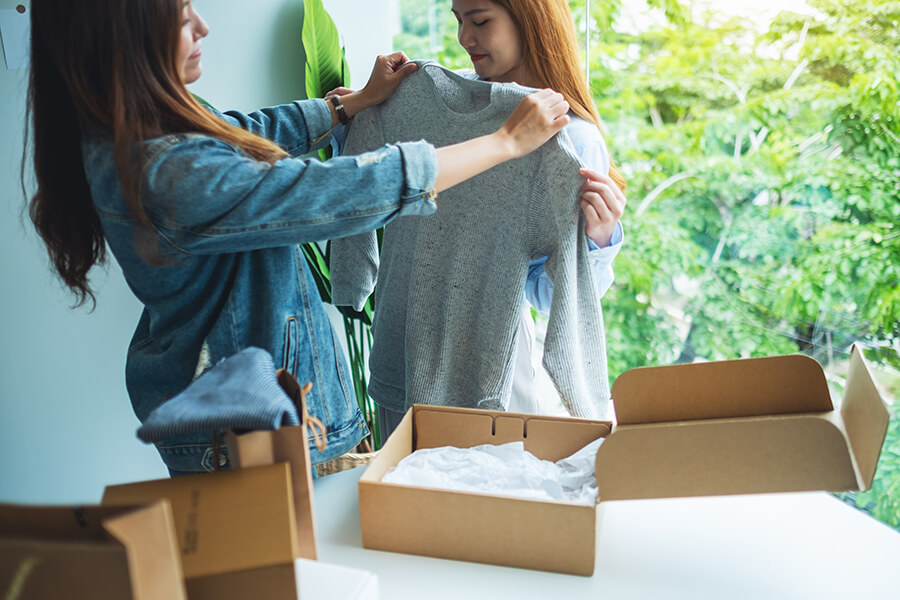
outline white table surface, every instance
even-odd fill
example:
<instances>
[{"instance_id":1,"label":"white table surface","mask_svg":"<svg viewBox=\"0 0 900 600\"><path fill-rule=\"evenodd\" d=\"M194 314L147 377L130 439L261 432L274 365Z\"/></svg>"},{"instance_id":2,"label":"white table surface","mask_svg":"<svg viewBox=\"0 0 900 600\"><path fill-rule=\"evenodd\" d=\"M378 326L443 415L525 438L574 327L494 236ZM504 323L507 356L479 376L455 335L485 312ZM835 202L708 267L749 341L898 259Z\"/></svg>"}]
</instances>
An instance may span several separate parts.
<instances>
[{"instance_id":1,"label":"white table surface","mask_svg":"<svg viewBox=\"0 0 900 600\"><path fill-rule=\"evenodd\" d=\"M900 533L823 492L606 502L598 536L597 565L592 578L362 549L356 485L364 467L317 479L314 488L319 560L369 570L378 576L381 600L465 598L565 600L587 598L620 599L814 599L900 599Z\"/></svg>"}]
</instances>

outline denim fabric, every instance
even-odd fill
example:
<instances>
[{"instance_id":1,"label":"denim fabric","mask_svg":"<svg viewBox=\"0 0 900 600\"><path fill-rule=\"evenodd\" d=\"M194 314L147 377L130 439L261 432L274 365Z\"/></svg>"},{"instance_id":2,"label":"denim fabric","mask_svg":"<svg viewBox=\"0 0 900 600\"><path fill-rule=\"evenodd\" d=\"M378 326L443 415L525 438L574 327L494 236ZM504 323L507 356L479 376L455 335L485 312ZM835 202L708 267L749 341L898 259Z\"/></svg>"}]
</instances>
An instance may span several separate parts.
<instances>
[{"instance_id":1,"label":"denim fabric","mask_svg":"<svg viewBox=\"0 0 900 600\"><path fill-rule=\"evenodd\" d=\"M143 143L144 162L140 173L141 201L152 225L152 236L137 226L121 188L110 136L86 131L83 142L84 169L107 241L132 291L144 306L126 358L126 385L136 416L142 421L158 406L186 388L195 377L202 350L208 350L207 367L252 345L269 351L278 366L288 369L301 383L314 383L307 400L310 413L328 427L327 448L321 452L311 445L313 463L329 460L351 449L367 432L353 392L348 368L298 244L355 234L375 229L399 215L421 215L433 212L436 157L433 146L422 142L400 144L351 158L335 158L325 163L288 158L271 165L253 160L225 142L196 134L169 135ZM329 143L330 113L323 99L296 102L248 114L229 112L221 118L274 141L295 156ZM181 473L212 469L209 434L179 434L156 444L170 471ZM156 252L154 260L145 260L136 248L147 245Z\"/></svg>"},{"instance_id":2,"label":"denim fabric","mask_svg":"<svg viewBox=\"0 0 900 600\"><path fill-rule=\"evenodd\" d=\"M145 442L158 442L179 434L230 430L241 432L278 429L282 426L300 425L300 417L297 406L279 385L272 357L263 349L250 347L218 363L193 382L182 392L153 410L138 430L138 437Z\"/></svg>"}]
</instances>

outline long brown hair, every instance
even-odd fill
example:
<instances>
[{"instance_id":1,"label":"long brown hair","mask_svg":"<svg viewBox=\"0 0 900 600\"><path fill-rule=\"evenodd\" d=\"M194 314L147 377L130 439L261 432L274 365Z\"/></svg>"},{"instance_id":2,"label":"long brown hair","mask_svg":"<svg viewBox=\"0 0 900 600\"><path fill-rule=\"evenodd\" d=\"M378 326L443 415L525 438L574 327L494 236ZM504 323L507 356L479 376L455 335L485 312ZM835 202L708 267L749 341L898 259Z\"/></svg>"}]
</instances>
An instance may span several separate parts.
<instances>
[{"instance_id":1,"label":"long brown hair","mask_svg":"<svg viewBox=\"0 0 900 600\"><path fill-rule=\"evenodd\" d=\"M150 231L150 222L140 200L138 176L141 168L140 142L166 134L194 132L213 136L238 147L257 160L273 162L288 155L274 143L227 124L202 107L187 90L178 71L177 56L184 0L31 0L31 65L26 123L26 141L30 122L33 135L33 166L38 189L29 203L29 216L47 247L53 268L77 298L76 306L95 298L87 276L92 266L106 260L105 236L85 177L81 147L83 126L104 131L114 142L116 164L128 205L139 225L138 233ZM152 262L156 248L152 236L135 234L140 255ZM23 154L22 180L29 156L27 145Z\"/></svg>"},{"instance_id":2,"label":"long brown hair","mask_svg":"<svg viewBox=\"0 0 900 600\"><path fill-rule=\"evenodd\" d=\"M522 39L524 65L533 79L532 83L535 87L550 88L562 94L575 114L602 129L595 103L580 68L573 22L566 0L491 0L507 10L513 18ZM625 190L627 184L622 174L611 161L609 175L621 190Z\"/></svg>"}]
</instances>

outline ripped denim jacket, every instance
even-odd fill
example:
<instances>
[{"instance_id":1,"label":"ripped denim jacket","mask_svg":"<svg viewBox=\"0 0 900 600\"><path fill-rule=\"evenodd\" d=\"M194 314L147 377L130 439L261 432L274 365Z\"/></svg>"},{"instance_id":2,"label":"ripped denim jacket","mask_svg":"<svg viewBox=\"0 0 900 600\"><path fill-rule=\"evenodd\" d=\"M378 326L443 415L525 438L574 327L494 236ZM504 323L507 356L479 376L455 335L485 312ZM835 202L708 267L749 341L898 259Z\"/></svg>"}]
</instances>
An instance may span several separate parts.
<instances>
[{"instance_id":1,"label":"ripped denim jacket","mask_svg":"<svg viewBox=\"0 0 900 600\"><path fill-rule=\"evenodd\" d=\"M352 449L367 432L350 381L349 370L298 244L347 236L378 228L399 215L422 215L434 212L435 148L423 142L397 144L357 157L337 157L325 162L294 158L324 145L330 140L331 115L323 99L300 101L251 113L217 113L227 122L273 140L292 155L273 164L257 161L221 140L197 134L169 135L144 142L144 160L139 179L141 202L151 228L140 228L123 194L110 137L97 132L85 133L82 146L85 172L107 241L130 287L144 307L130 345L126 365L126 385L136 416L142 420L156 407L184 389L201 369L251 346L264 348L300 381L314 383L308 401L310 413L328 426L327 448L321 452L311 445L313 463L330 459ZM209 434L180 435L156 444L172 474L213 469Z\"/></svg>"}]
</instances>

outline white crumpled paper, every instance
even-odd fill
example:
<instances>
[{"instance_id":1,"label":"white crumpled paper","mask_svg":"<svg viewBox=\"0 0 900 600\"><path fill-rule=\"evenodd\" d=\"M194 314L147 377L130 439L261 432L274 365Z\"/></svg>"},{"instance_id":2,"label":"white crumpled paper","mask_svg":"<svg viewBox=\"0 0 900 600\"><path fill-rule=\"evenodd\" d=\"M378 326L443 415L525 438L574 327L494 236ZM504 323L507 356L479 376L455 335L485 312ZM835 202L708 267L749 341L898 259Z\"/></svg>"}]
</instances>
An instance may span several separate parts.
<instances>
[{"instance_id":1,"label":"white crumpled paper","mask_svg":"<svg viewBox=\"0 0 900 600\"><path fill-rule=\"evenodd\" d=\"M594 465L596 453L604 438L592 442L572 455L555 463L539 459L525 450L523 442L516 442L500 445L483 445L470 448L444 447L418 450L403 459L382 478L383 482L423 487L494 494L542 500L562 500L594 505L597 495Z\"/></svg>"}]
</instances>

